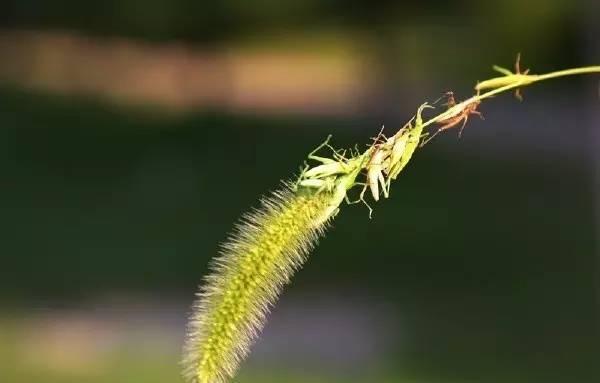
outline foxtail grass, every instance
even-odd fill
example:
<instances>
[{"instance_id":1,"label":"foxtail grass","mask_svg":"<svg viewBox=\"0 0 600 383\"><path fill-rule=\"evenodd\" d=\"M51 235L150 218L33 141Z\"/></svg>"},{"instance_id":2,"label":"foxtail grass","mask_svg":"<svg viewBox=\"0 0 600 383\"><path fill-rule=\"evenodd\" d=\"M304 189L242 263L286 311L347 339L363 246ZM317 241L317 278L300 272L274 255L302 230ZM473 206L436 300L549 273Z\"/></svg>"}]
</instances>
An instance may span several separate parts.
<instances>
[{"instance_id":1,"label":"foxtail grass","mask_svg":"<svg viewBox=\"0 0 600 383\"><path fill-rule=\"evenodd\" d=\"M185 378L192 383L223 383L233 376L263 327L267 314L292 276L305 262L309 254L337 214L344 199L349 203L362 202L372 211L365 195L367 188L376 203L381 195L387 198L390 194L391 181L395 180L413 157L415 151L433 138L437 133L460 127L461 133L470 115L479 114L478 108L481 102L501 93L514 90L520 99L520 88L558 77L600 72L600 66L569 69L540 75L520 71L518 58L514 73L504 68L494 67L501 75L478 83L475 87L476 95L457 103L451 93L446 94L447 102L443 111L426 120L422 117L425 109L439 107L438 102L422 104L413 117L396 133L387 137L381 132L363 153L356 149L338 150L330 146L328 139L307 157L312 163L307 164L295 182L289 182L263 200L258 208L244 216L222 247L221 254L212 261L210 274L206 276L193 309L184 348L183 368ZM355 201L350 200L348 193L355 185L363 188ZM329 156L317 155L321 150L330 150Z\"/></svg>"}]
</instances>

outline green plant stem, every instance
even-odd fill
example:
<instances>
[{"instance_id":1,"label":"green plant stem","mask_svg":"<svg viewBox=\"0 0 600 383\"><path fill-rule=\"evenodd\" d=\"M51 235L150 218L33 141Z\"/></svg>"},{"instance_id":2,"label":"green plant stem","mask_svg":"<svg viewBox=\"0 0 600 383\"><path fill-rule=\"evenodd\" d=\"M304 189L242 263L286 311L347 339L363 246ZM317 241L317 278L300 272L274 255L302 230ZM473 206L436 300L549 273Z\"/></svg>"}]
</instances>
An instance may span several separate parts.
<instances>
[{"instance_id":1,"label":"green plant stem","mask_svg":"<svg viewBox=\"0 0 600 383\"><path fill-rule=\"evenodd\" d=\"M542 75L536 75L537 79L534 81L540 81L548 79L573 75L591 73L600 73L600 66L590 66L586 67L575 68L557 71L549 73Z\"/></svg>"},{"instance_id":2,"label":"green plant stem","mask_svg":"<svg viewBox=\"0 0 600 383\"><path fill-rule=\"evenodd\" d=\"M479 95L475 95L459 103L440 114L430 119L423 123L424 128L437 122L456 115L456 112L464 109L467 105L487 99L501 93L518 88L530 85L545 80L568 76L574 75L594 73L600 73L600 66L591 66L585 67L575 68L557 71L541 75L529 75L523 76L521 80L512 83L492 90Z\"/></svg>"}]
</instances>

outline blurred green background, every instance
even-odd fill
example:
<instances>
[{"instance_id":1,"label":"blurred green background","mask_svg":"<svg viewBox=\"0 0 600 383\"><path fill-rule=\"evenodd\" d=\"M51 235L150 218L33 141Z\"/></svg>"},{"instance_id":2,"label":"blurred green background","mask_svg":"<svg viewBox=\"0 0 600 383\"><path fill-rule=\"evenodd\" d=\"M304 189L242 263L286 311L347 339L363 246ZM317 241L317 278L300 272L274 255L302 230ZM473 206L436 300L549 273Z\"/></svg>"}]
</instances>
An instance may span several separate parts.
<instances>
[{"instance_id":1,"label":"blurred green background","mask_svg":"<svg viewBox=\"0 0 600 383\"><path fill-rule=\"evenodd\" d=\"M329 0L269 1L108 0L102 2L7 0L0 11L0 225L2 234L0 277L0 382L179 382L178 360L189 308L209 262L237 218L283 179L294 177L306 154L331 132L337 147L367 144L384 123L390 131L402 126L420 104L453 89L459 98L467 97L475 81L491 76L490 64L512 65L517 51L533 72L600 63L600 9L595 1L413 2L370 2ZM508 94L481 105L486 121L472 120L459 141L451 132L421 150L393 186L390 199L377 203L372 221L362 205L345 206L330 231L282 297L235 382L591 382L599 379L600 304L598 215L600 116L597 75L543 84L525 90L522 104Z\"/></svg>"}]
</instances>

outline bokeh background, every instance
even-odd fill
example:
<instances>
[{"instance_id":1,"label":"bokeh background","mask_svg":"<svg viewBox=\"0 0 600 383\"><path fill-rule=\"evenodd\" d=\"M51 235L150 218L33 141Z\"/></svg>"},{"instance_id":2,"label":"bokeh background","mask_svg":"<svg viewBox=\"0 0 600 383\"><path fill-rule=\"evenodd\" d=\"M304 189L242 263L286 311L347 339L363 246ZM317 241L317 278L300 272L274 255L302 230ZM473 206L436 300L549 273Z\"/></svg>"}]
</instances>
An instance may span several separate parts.
<instances>
[{"instance_id":1,"label":"bokeh background","mask_svg":"<svg viewBox=\"0 0 600 383\"><path fill-rule=\"evenodd\" d=\"M289 1L106 0L101 2L4 0L0 12L0 382L180 382L178 361L186 320L196 288L234 221L284 178L292 178L308 152L332 132L335 146L365 145L384 123L390 132L402 126L419 104L452 89L460 99L469 96L474 82L492 76L491 63L511 67L517 52L523 52L523 65L537 72L600 63L600 9L597 1L543 0L487 2L471 0L419 2L315 0ZM598 75L552 81L526 89L524 103L507 94L481 105L486 121L472 119L460 140L450 132L421 150L393 186L391 198L377 204L372 221L363 206L345 206L332 229L285 292L235 382L591 382L600 380L600 292L599 271L600 111Z\"/></svg>"}]
</instances>

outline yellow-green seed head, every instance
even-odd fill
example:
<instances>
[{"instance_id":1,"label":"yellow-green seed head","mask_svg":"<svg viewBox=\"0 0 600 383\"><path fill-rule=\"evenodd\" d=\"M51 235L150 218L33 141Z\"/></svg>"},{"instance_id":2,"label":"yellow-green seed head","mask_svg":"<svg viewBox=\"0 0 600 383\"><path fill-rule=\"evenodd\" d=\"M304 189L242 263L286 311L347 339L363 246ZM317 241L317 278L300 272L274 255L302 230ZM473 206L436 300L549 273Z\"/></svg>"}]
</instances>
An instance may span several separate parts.
<instances>
[{"instance_id":1,"label":"yellow-green seed head","mask_svg":"<svg viewBox=\"0 0 600 383\"><path fill-rule=\"evenodd\" d=\"M262 201L260 208L245 216L222 248L220 256L213 261L211 274L206 278L193 311L188 329L188 334L184 348L184 375L188 381L196 383L222 383L232 376L264 324L266 314L277 298L283 286L288 283L294 271L301 266L323 232L332 214L323 220L324 212L330 211L335 195L331 192L318 192L308 189L293 190L287 186Z\"/></svg>"}]
</instances>

